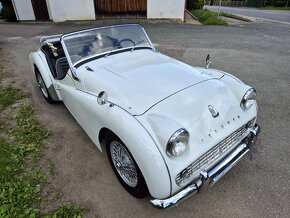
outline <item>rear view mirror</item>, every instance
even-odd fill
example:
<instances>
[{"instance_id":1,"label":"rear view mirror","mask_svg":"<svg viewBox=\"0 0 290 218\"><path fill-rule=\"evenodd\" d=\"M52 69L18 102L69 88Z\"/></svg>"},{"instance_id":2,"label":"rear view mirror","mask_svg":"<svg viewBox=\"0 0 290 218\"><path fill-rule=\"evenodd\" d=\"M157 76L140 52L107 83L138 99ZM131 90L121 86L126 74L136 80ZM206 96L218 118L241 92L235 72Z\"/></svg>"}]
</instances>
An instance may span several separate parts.
<instances>
[{"instance_id":1,"label":"rear view mirror","mask_svg":"<svg viewBox=\"0 0 290 218\"><path fill-rule=\"evenodd\" d=\"M204 68L208 69L211 63L210 60L210 55L208 54L206 58L206 67Z\"/></svg>"}]
</instances>

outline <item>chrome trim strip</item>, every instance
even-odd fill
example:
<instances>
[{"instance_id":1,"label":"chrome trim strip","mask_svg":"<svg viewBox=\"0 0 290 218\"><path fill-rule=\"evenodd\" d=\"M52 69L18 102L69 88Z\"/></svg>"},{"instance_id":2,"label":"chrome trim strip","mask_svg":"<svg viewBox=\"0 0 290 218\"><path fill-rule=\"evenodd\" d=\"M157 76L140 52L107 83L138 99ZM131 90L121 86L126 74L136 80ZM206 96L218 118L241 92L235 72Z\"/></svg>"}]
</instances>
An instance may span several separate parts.
<instances>
[{"instance_id":1,"label":"chrome trim strip","mask_svg":"<svg viewBox=\"0 0 290 218\"><path fill-rule=\"evenodd\" d=\"M63 34L56 34L58 35L53 35L45 36L40 38L40 44L42 45L46 40L55 38L59 38L60 41L60 39L62 35Z\"/></svg>"},{"instance_id":2,"label":"chrome trim strip","mask_svg":"<svg viewBox=\"0 0 290 218\"><path fill-rule=\"evenodd\" d=\"M110 52L112 53L118 51L123 51L128 50L128 51L133 48L133 45L132 47L129 47L118 49L111 51L104 52L97 54L89 56L81 60L80 60L73 64L73 66L75 66L81 63L90 59L96 58L100 56L103 56L107 54L107 56ZM134 47L135 49L138 48L142 48L142 47L150 49L152 47L146 46L136 46Z\"/></svg>"},{"instance_id":3,"label":"chrome trim strip","mask_svg":"<svg viewBox=\"0 0 290 218\"><path fill-rule=\"evenodd\" d=\"M189 185L188 187L177 194L167 199L161 200L156 199L154 200L150 200L151 205L159 209L166 209L178 203L180 203L187 198L197 193L199 188L196 183Z\"/></svg>"},{"instance_id":4,"label":"chrome trim strip","mask_svg":"<svg viewBox=\"0 0 290 218\"><path fill-rule=\"evenodd\" d=\"M182 128L179 129L173 133L173 134L169 139L167 143L166 150L167 155L170 157L175 157L180 155L185 151L188 146L188 143L190 135L188 131L186 129ZM187 135L187 141L185 150L180 154L177 155L173 154L172 150L175 144L174 142L176 141L177 137L179 137L180 133L181 134L183 133Z\"/></svg>"},{"instance_id":5,"label":"chrome trim strip","mask_svg":"<svg viewBox=\"0 0 290 218\"><path fill-rule=\"evenodd\" d=\"M199 192L199 191L205 183L210 183L208 184L213 185L229 171L235 164L239 162L244 155L249 151L258 136L260 129L259 125L255 124L255 126L251 129L249 134L237 148L220 162L220 163L208 172L206 170L202 170L200 174L200 178L192 183L188 186L178 193L166 199L158 199L150 200L150 202L155 208L162 209L166 209L176 205L188 197L194 194Z\"/></svg>"},{"instance_id":6,"label":"chrome trim strip","mask_svg":"<svg viewBox=\"0 0 290 218\"><path fill-rule=\"evenodd\" d=\"M78 81L79 81L81 80L77 77L76 70L76 69L72 63L72 62L67 49L63 40L63 36L62 36L60 41L62 45L64 52L70 67L71 71L73 75L73 79L74 79Z\"/></svg>"},{"instance_id":7,"label":"chrome trim strip","mask_svg":"<svg viewBox=\"0 0 290 218\"><path fill-rule=\"evenodd\" d=\"M240 103L240 106L244 111L250 108L252 105L251 105L247 108L245 105L246 102L250 100L252 100L256 101L256 90L254 88L250 88L244 95ZM255 98L253 99L248 99L250 94L252 93L255 93Z\"/></svg>"},{"instance_id":8,"label":"chrome trim strip","mask_svg":"<svg viewBox=\"0 0 290 218\"><path fill-rule=\"evenodd\" d=\"M177 185L181 187L185 187L184 186L187 182L191 182L189 177L185 182L181 177L181 173L185 170L189 172L190 173L190 177L195 176L202 170L207 166L209 166L213 164L216 160L221 158L225 153L228 153L237 146L237 143L240 143L243 138L247 136L243 133L249 132L247 126L246 128L247 123L241 126L241 127L237 129L205 153L198 158L191 164L183 170L178 174L177 175L175 179Z\"/></svg>"},{"instance_id":9,"label":"chrome trim strip","mask_svg":"<svg viewBox=\"0 0 290 218\"><path fill-rule=\"evenodd\" d=\"M140 25L139 25L143 31L148 41L151 46L153 51L157 51L156 50L154 46L146 32L144 28Z\"/></svg>"},{"instance_id":10,"label":"chrome trim strip","mask_svg":"<svg viewBox=\"0 0 290 218\"><path fill-rule=\"evenodd\" d=\"M233 161L234 158L242 151L246 148L247 148L247 145L244 143L239 146L229 155L217 165L211 170L208 172L208 176L211 177L223 168L232 161Z\"/></svg>"},{"instance_id":11,"label":"chrome trim strip","mask_svg":"<svg viewBox=\"0 0 290 218\"><path fill-rule=\"evenodd\" d=\"M77 34L86 32L95 30L100 29L102 29L114 27L130 26L138 26L142 28L144 28L141 25L137 24L119 24L117 25L113 25L98 27L90 28L77 31L65 34L62 35L62 38L68 36Z\"/></svg>"},{"instance_id":12,"label":"chrome trim strip","mask_svg":"<svg viewBox=\"0 0 290 218\"><path fill-rule=\"evenodd\" d=\"M260 126L259 125L255 125L254 127L250 129L250 132L254 134L256 137L260 132Z\"/></svg>"},{"instance_id":13,"label":"chrome trim strip","mask_svg":"<svg viewBox=\"0 0 290 218\"><path fill-rule=\"evenodd\" d=\"M219 180L234 166L239 162L246 153L248 153L249 149L244 150L240 155L239 153L239 155L237 159L236 159L232 162L220 173L211 180L210 184L211 186L213 185ZM242 148L246 147L246 145L247 144L243 144L241 145L245 145L245 146L242 146ZM237 156L232 156L230 157L234 158ZM210 175L210 172L209 173Z\"/></svg>"}]
</instances>

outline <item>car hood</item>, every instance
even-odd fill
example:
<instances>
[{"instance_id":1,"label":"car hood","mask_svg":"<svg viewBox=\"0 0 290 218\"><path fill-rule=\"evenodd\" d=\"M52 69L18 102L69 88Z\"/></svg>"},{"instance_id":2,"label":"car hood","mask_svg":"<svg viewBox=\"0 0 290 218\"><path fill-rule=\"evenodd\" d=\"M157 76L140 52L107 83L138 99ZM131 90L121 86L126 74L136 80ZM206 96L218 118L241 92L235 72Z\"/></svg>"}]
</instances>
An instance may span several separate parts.
<instances>
[{"instance_id":1,"label":"car hood","mask_svg":"<svg viewBox=\"0 0 290 218\"><path fill-rule=\"evenodd\" d=\"M150 134L157 145L166 162L172 178L172 184L175 184L175 179L176 175L224 139L251 120L257 115L257 109L254 105L246 111L242 110L240 103L244 94L250 87L226 75L221 79L214 79L203 82L183 90L168 98L151 108L144 114L135 118L142 124ZM168 141L173 134L180 128L184 128L190 133L189 145L186 151L178 157L169 157L166 153L166 149ZM214 117L209 109L210 104L219 115ZM172 191L177 191L178 187ZM246 131L243 136L248 133Z\"/></svg>"},{"instance_id":2,"label":"car hood","mask_svg":"<svg viewBox=\"0 0 290 218\"><path fill-rule=\"evenodd\" d=\"M189 87L208 80L221 78L224 74L218 71L202 68L196 68L188 65L169 57L150 50L137 50L135 51L122 53L95 60L87 63L77 69L77 73L83 79L85 88L87 92L97 95L102 91L106 91L110 101L120 106L133 115L140 115L144 113L153 106L165 99ZM87 71L89 67L93 71Z\"/></svg>"}]
</instances>

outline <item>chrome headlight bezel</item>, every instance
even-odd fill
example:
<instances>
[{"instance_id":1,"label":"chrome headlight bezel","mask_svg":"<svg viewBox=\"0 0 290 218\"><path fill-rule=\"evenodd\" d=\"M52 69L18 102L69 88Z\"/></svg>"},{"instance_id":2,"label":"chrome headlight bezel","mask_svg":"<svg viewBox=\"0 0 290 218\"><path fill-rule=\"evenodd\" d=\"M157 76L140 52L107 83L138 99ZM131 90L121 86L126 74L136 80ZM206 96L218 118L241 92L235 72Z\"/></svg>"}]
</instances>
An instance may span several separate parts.
<instances>
[{"instance_id":1,"label":"chrome headlight bezel","mask_svg":"<svg viewBox=\"0 0 290 218\"><path fill-rule=\"evenodd\" d=\"M189 133L186 129L182 128L180 128L172 135L168 141L166 149L167 155L170 157L175 157L179 156L184 153L188 146L190 134Z\"/></svg>"},{"instance_id":2,"label":"chrome headlight bezel","mask_svg":"<svg viewBox=\"0 0 290 218\"><path fill-rule=\"evenodd\" d=\"M256 90L254 88L250 88L244 95L241 101L240 105L243 110L247 110L248 109L256 102Z\"/></svg>"}]
</instances>

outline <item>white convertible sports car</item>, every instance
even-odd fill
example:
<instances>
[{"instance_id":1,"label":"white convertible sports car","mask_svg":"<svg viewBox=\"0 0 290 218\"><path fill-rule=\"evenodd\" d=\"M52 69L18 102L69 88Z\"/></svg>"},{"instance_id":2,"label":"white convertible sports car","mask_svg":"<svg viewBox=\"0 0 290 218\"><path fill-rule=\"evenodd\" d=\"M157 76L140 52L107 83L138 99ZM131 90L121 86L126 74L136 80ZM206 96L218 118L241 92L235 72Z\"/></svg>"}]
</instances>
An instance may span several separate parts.
<instances>
[{"instance_id":1,"label":"white convertible sports car","mask_svg":"<svg viewBox=\"0 0 290 218\"><path fill-rule=\"evenodd\" d=\"M213 185L226 173L251 149L257 138L260 128L256 123L257 114L256 91L229 73L209 68L209 55L204 68L190 66L156 51L145 31L139 24L127 24L88 29L65 34L43 37L40 41L41 45L38 51L30 53L29 57L31 66L36 76L37 82L44 97L50 103L62 101L100 151L106 150L111 165L122 186L131 194L139 199L150 193L154 199L149 202L157 208L164 209L177 204L186 197L198 192L206 184Z\"/></svg>"}]
</instances>

